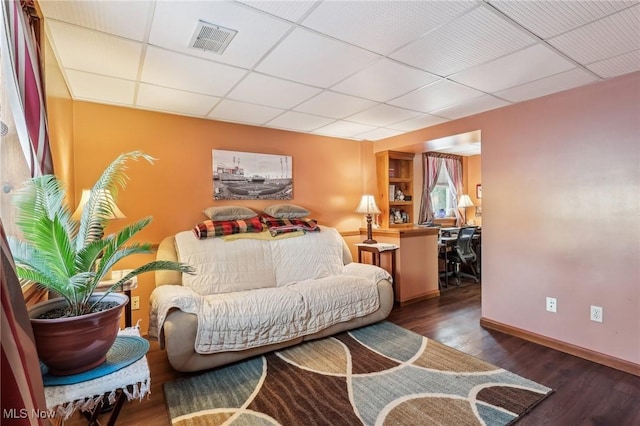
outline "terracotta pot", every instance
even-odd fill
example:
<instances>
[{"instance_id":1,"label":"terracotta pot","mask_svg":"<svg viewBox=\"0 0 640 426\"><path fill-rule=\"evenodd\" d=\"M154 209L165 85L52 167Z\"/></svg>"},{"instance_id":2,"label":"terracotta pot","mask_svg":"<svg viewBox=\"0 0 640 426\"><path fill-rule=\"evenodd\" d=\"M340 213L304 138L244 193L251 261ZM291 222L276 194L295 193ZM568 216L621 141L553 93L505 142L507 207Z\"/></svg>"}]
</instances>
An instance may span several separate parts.
<instances>
[{"instance_id":1,"label":"terracotta pot","mask_svg":"<svg viewBox=\"0 0 640 426\"><path fill-rule=\"evenodd\" d=\"M41 361L46 364L49 369L49 374L56 375L68 375L80 373L96 367L105 361L107 352L113 344L119 330L119 324L123 306L128 302L128 296L118 293L111 293L105 297L103 301L119 302L118 306L102 311L81 316L55 319L35 319L41 314L57 307L63 306L67 303L61 298L54 299L36 304L29 309L29 315L35 338L38 355ZM96 293L90 300L96 300L101 293Z\"/></svg>"}]
</instances>

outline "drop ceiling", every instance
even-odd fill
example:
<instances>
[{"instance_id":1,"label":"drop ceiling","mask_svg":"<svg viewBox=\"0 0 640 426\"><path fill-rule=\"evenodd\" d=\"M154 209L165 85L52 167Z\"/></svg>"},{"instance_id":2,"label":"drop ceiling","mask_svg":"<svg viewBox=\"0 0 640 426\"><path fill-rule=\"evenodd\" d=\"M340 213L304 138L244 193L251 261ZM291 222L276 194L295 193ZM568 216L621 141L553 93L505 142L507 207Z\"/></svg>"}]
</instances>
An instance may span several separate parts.
<instances>
[{"instance_id":1,"label":"drop ceiling","mask_svg":"<svg viewBox=\"0 0 640 426\"><path fill-rule=\"evenodd\" d=\"M47 32L73 99L356 140L377 140L640 70L640 4L636 1L153 1L39 1ZM222 55L189 47L190 43L200 21L238 31Z\"/></svg>"}]
</instances>

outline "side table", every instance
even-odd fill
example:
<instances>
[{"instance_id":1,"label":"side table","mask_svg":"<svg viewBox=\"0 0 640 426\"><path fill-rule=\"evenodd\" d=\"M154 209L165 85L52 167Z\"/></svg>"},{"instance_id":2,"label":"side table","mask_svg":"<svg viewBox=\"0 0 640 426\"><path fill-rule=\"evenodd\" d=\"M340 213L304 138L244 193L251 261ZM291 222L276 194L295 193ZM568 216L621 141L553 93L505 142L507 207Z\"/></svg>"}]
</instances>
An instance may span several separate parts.
<instances>
[{"instance_id":1,"label":"side table","mask_svg":"<svg viewBox=\"0 0 640 426\"><path fill-rule=\"evenodd\" d=\"M132 327L132 313L131 290L137 288L138 283L136 276L122 284L121 286L117 287L117 291L124 292L129 299L129 301L125 306L125 327ZM112 270L112 279L100 281L100 282L96 290L99 291L108 289L122 278L132 271L131 269L125 269L123 270Z\"/></svg>"},{"instance_id":2,"label":"side table","mask_svg":"<svg viewBox=\"0 0 640 426\"><path fill-rule=\"evenodd\" d=\"M75 384L56 386L44 386L47 409L56 416L56 420L66 421L78 408L82 411L91 413L89 425L98 425L97 417L105 403L115 404L111 416L107 424L110 426L115 425L116 421L125 399L129 401L135 398L141 400L150 393L150 374L146 354L134 363L128 366L107 375ZM137 327L122 329L118 335L140 336L139 331Z\"/></svg>"},{"instance_id":3,"label":"side table","mask_svg":"<svg viewBox=\"0 0 640 426\"><path fill-rule=\"evenodd\" d=\"M358 247L358 263L362 263L362 252L368 252L372 253L372 264L380 267L380 258L382 253L388 253L391 257L391 272L393 288L395 294L396 278L395 280L396 268L396 251L398 250L399 246L395 244L383 243L369 244L359 243L355 245Z\"/></svg>"}]
</instances>

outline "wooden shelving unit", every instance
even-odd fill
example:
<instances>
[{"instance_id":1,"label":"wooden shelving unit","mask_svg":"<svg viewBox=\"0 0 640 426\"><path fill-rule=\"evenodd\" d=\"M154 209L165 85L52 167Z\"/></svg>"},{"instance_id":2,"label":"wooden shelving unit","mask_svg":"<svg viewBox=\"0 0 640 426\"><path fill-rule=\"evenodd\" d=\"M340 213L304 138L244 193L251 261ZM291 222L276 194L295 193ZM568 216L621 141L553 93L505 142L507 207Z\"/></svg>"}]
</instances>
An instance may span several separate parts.
<instances>
[{"instance_id":1,"label":"wooden shelving unit","mask_svg":"<svg viewBox=\"0 0 640 426\"><path fill-rule=\"evenodd\" d=\"M376 200L381 211L381 217L380 224L382 228L386 228L407 227L412 226L415 221L413 215L413 205L415 200L413 188L413 166L414 154L410 153L394 151L383 151L376 154L377 192ZM391 185L396 192L399 189L405 195L405 200L397 200L395 194L391 193ZM400 222L394 214L396 211L400 212ZM410 200L406 199L408 196Z\"/></svg>"}]
</instances>

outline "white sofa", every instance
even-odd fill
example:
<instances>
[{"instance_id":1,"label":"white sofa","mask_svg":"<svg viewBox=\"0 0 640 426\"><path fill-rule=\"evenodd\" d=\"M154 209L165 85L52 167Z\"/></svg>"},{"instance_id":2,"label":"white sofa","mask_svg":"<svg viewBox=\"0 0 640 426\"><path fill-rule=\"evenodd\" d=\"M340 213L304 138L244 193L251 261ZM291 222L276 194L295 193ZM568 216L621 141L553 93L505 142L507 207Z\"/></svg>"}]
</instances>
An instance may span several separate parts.
<instances>
[{"instance_id":1,"label":"white sofa","mask_svg":"<svg viewBox=\"0 0 640 426\"><path fill-rule=\"evenodd\" d=\"M156 272L156 287L151 296L150 326L149 335L160 340L161 347L166 349L170 364L178 371L196 371L211 368L309 340L320 338L382 320L388 316L393 305L393 291L389 274L377 266L354 263L346 243L335 229L322 227L322 231L295 236L270 237L268 233L245 235L232 241L222 238L196 239L192 232L182 232L163 240L158 249L157 259L182 261L196 267L195 276L166 271Z\"/></svg>"}]
</instances>

